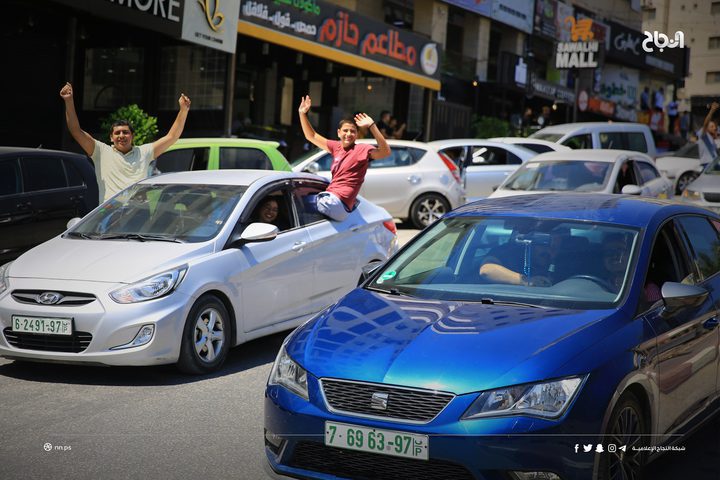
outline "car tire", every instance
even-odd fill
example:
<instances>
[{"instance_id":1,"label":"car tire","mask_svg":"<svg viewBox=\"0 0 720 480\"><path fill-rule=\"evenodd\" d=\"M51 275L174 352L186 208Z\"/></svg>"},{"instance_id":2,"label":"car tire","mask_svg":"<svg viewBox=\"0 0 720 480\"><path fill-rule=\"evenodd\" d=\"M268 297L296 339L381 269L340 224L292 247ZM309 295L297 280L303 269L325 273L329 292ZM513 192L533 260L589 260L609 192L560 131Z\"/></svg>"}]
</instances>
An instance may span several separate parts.
<instances>
[{"instance_id":1,"label":"car tire","mask_svg":"<svg viewBox=\"0 0 720 480\"><path fill-rule=\"evenodd\" d=\"M599 461L598 480L635 479L641 479L647 457L646 451L640 448L646 444L648 431L648 424L641 405L636 396L630 392L626 392L619 400L613 411L601 444L606 449L611 444L616 446L616 452L605 451L599 454ZM624 452L620 449L624 446Z\"/></svg>"},{"instance_id":2,"label":"car tire","mask_svg":"<svg viewBox=\"0 0 720 480\"><path fill-rule=\"evenodd\" d=\"M410 219L413 225L419 229L423 229L449 211L450 207L448 201L441 195L433 193L429 193L420 196L414 201L410 209Z\"/></svg>"},{"instance_id":3,"label":"car tire","mask_svg":"<svg viewBox=\"0 0 720 480\"><path fill-rule=\"evenodd\" d=\"M225 306L220 299L213 295L205 295L197 300L193 306L186 320L182 336L180 354L177 364L178 369L185 373L195 375L205 374L219 369L226 359L231 343L231 335L230 316Z\"/></svg>"},{"instance_id":4,"label":"car tire","mask_svg":"<svg viewBox=\"0 0 720 480\"><path fill-rule=\"evenodd\" d=\"M676 195L681 195L682 193L687 187L691 183L700 175L696 172L685 172L678 178L676 186Z\"/></svg>"}]
</instances>

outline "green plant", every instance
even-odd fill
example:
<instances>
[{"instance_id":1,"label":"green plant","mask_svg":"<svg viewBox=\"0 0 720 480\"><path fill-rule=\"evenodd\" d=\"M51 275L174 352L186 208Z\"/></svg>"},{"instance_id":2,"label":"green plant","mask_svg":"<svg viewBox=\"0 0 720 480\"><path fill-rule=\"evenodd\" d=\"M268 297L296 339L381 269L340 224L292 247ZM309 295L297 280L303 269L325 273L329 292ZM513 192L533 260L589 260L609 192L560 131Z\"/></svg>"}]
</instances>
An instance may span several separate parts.
<instances>
[{"instance_id":1,"label":"green plant","mask_svg":"<svg viewBox=\"0 0 720 480\"><path fill-rule=\"evenodd\" d=\"M481 116L479 117L474 117L472 127L476 138L488 138L509 136L510 132L510 125L508 121L503 120L492 117Z\"/></svg>"},{"instance_id":2,"label":"green plant","mask_svg":"<svg viewBox=\"0 0 720 480\"><path fill-rule=\"evenodd\" d=\"M133 144L140 145L153 141L158 133L157 118L146 113L135 103L130 105L121 107L100 121L103 132L110 132L111 125L115 122L120 120L124 120L128 121L134 130Z\"/></svg>"}]
</instances>

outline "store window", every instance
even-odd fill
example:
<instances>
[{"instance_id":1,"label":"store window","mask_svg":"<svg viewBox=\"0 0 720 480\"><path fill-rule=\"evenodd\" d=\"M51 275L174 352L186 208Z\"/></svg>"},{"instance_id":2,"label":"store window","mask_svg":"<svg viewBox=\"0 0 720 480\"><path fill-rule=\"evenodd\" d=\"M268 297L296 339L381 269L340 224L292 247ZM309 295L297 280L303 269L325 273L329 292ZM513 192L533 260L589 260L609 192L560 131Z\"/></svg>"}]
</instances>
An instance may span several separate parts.
<instances>
[{"instance_id":1,"label":"store window","mask_svg":"<svg viewBox=\"0 0 720 480\"><path fill-rule=\"evenodd\" d=\"M83 110L113 110L121 106L136 103L142 103L144 54L144 48L128 48L90 48L86 50L83 99Z\"/></svg>"},{"instance_id":2,"label":"store window","mask_svg":"<svg viewBox=\"0 0 720 480\"><path fill-rule=\"evenodd\" d=\"M192 109L221 110L223 106L224 89L226 77L226 53L204 47L180 45L161 48L161 72L159 86L160 98L159 105L162 110L176 110L178 106L178 98L181 92L186 94L192 99Z\"/></svg>"}]
</instances>

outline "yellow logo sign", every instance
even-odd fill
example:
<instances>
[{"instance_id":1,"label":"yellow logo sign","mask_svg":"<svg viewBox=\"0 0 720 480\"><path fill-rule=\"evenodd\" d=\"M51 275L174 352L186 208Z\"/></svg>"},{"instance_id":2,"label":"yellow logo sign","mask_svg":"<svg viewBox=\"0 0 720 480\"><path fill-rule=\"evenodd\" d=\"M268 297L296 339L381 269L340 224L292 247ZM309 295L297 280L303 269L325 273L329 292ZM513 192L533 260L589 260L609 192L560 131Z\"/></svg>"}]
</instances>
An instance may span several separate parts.
<instances>
[{"instance_id":1,"label":"yellow logo sign","mask_svg":"<svg viewBox=\"0 0 720 480\"><path fill-rule=\"evenodd\" d=\"M567 16L564 21L565 24L570 24L571 40L576 42L580 39L583 41L589 41L594 38L594 34L591 30L593 20L589 18L585 18L578 20L571 16Z\"/></svg>"},{"instance_id":2,"label":"yellow logo sign","mask_svg":"<svg viewBox=\"0 0 720 480\"><path fill-rule=\"evenodd\" d=\"M220 7L220 0L215 0L214 5L215 7L211 16L210 10L210 6L211 0L197 0L204 13L209 26L214 31L219 32L223 31L219 29L224 22L225 17L222 13L218 11Z\"/></svg>"}]
</instances>

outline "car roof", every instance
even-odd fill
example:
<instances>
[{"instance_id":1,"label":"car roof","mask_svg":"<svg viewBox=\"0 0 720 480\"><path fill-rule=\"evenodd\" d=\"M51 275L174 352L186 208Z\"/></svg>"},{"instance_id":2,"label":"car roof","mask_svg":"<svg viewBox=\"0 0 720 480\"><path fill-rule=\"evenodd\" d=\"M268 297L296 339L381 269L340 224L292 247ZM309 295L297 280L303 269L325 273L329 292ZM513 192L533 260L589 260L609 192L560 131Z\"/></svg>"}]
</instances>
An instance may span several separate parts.
<instances>
[{"instance_id":1,"label":"car roof","mask_svg":"<svg viewBox=\"0 0 720 480\"><path fill-rule=\"evenodd\" d=\"M607 122L578 122L574 123L569 123L550 126L537 131L533 135L545 133L567 134L582 129L598 129L602 128L608 130L622 130L630 128L643 129L641 130L650 129L647 125L638 123L626 122L615 122L611 123Z\"/></svg>"},{"instance_id":2,"label":"car roof","mask_svg":"<svg viewBox=\"0 0 720 480\"><path fill-rule=\"evenodd\" d=\"M532 162L541 161L574 160L579 161L589 161L614 163L628 157L641 158L654 164L652 158L640 152L624 150L604 149L577 149L573 150L566 150L542 153L529 160Z\"/></svg>"},{"instance_id":3,"label":"car roof","mask_svg":"<svg viewBox=\"0 0 720 480\"><path fill-rule=\"evenodd\" d=\"M73 156L87 158L86 154L80 154L80 153L64 151L49 149L35 148L23 147L0 146L0 155L5 155L30 154L41 155L45 154L58 155Z\"/></svg>"},{"instance_id":4,"label":"car roof","mask_svg":"<svg viewBox=\"0 0 720 480\"><path fill-rule=\"evenodd\" d=\"M555 150L568 150L571 148L564 145L554 142L546 140L529 137L496 137L492 138L487 139L489 140L503 143L514 144L519 144L523 143L543 145L547 146Z\"/></svg>"},{"instance_id":5,"label":"car roof","mask_svg":"<svg viewBox=\"0 0 720 480\"><path fill-rule=\"evenodd\" d=\"M280 144L276 141L265 140L245 138L205 137L201 137L197 138L182 138L173 144L170 148L182 146L197 145L208 145L246 147L255 147L266 146L277 148Z\"/></svg>"},{"instance_id":6,"label":"car roof","mask_svg":"<svg viewBox=\"0 0 720 480\"><path fill-rule=\"evenodd\" d=\"M195 184L248 186L262 179L274 180L291 179L308 179L319 180L327 183L327 179L316 175L301 173L295 173L287 171L263 170L241 169L228 169L226 170L206 170L175 172L150 177L138 183L147 184Z\"/></svg>"},{"instance_id":7,"label":"car roof","mask_svg":"<svg viewBox=\"0 0 720 480\"><path fill-rule=\"evenodd\" d=\"M707 210L687 204L647 197L613 194L597 194L581 192L569 193L535 194L496 198L487 198L460 207L447 214L448 217L477 215L490 216L534 217L583 221L591 221L595 223L608 223L639 227L647 226L658 216L663 218L680 213L691 213L707 215L714 215Z\"/></svg>"},{"instance_id":8,"label":"car roof","mask_svg":"<svg viewBox=\"0 0 720 480\"><path fill-rule=\"evenodd\" d=\"M467 145L479 145L488 146L506 149L511 151L527 153L528 155L533 156L537 155L537 152L535 152L522 146L506 142L503 142L492 139L470 138L459 138L455 139L451 139L435 140L427 143L432 147L436 149Z\"/></svg>"}]
</instances>

